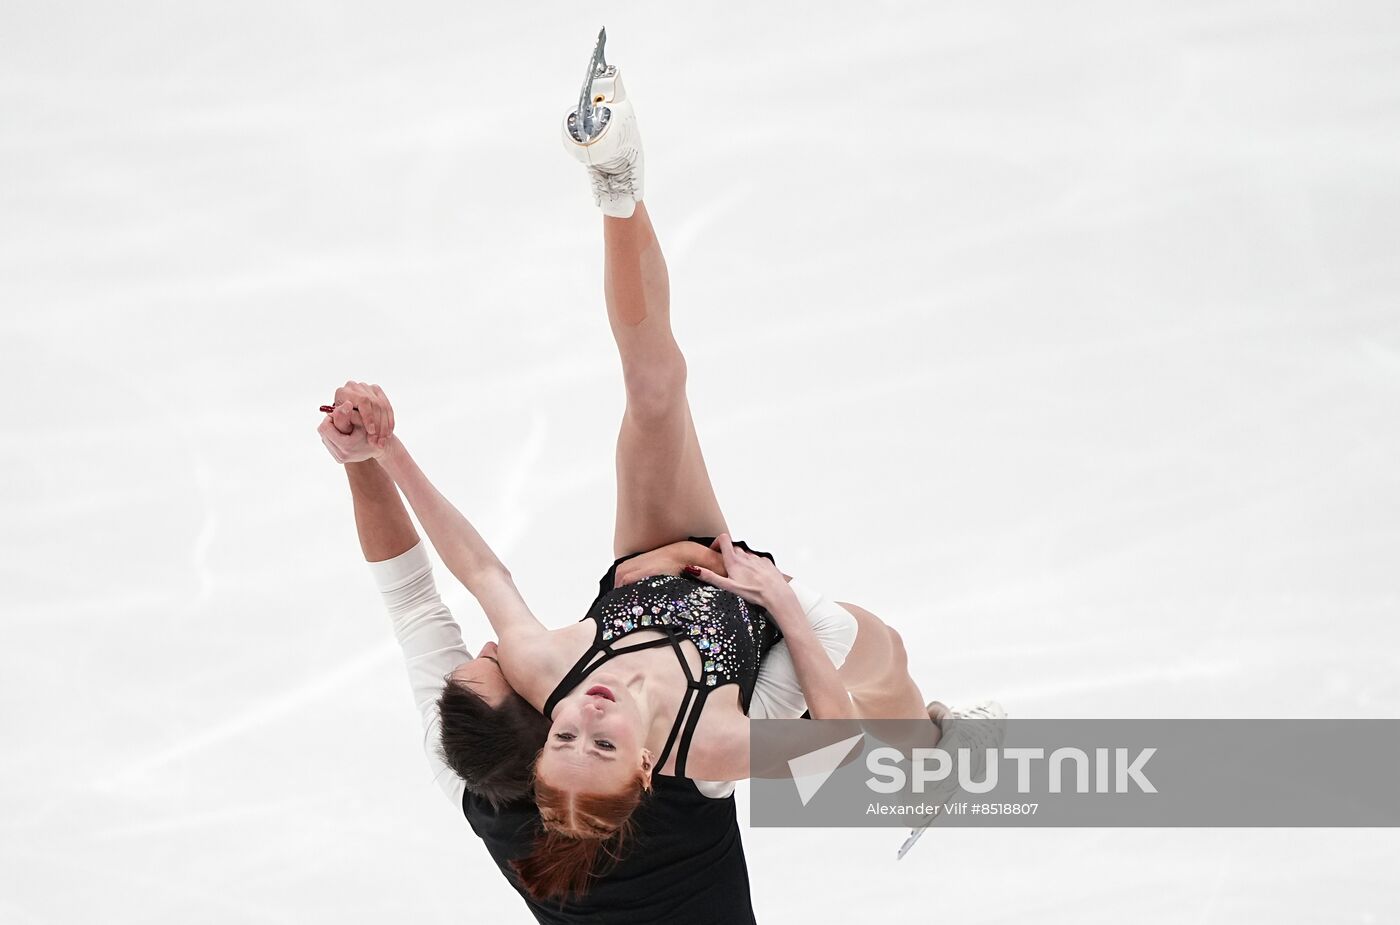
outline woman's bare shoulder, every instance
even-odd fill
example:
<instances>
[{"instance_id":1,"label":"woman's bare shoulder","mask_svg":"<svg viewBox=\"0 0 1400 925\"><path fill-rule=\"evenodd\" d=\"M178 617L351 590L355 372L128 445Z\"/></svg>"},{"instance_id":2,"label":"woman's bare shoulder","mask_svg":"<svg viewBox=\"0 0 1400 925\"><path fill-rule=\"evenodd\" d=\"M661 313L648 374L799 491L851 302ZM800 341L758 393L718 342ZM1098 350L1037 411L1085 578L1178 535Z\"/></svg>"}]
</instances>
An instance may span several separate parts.
<instances>
[{"instance_id":1,"label":"woman's bare shoulder","mask_svg":"<svg viewBox=\"0 0 1400 925\"><path fill-rule=\"evenodd\" d=\"M503 672L513 689L539 710L565 675L592 642L591 623L578 623L541 633L528 630L515 630L503 633L498 641L498 656Z\"/></svg>"}]
</instances>

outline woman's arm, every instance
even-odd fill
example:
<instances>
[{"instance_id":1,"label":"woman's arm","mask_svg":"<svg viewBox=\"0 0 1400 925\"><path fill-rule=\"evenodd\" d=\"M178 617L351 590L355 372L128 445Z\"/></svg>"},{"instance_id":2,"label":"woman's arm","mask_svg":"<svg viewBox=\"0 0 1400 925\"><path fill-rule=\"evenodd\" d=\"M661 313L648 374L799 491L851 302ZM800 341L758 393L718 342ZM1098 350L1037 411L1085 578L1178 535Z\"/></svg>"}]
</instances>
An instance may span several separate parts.
<instances>
[{"instance_id":1,"label":"woman's arm","mask_svg":"<svg viewBox=\"0 0 1400 925\"><path fill-rule=\"evenodd\" d=\"M856 719L857 714L838 672L813 629L801 604L782 574L770 560L733 546L727 534L715 538L726 567L727 577L705 568L693 567L687 571L714 585L733 592L751 603L764 607L782 631L809 711L814 719Z\"/></svg>"},{"instance_id":2,"label":"woman's arm","mask_svg":"<svg viewBox=\"0 0 1400 925\"><path fill-rule=\"evenodd\" d=\"M726 534L716 538L728 575L720 575L707 568L693 567L686 569L690 574L742 597L749 602L764 607L782 630L795 673L813 719L854 721L859 718L843 682L793 590L772 562L733 546ZM687 764L687 775L708 780L737 780L751 776L749 717L739 712L717 711L707 730L704 718L700 721L704 739L698 737Z\"/></svg>"},{"instance_id":3,"label":"woman's arm","mask_svg":"<svg viewBox=\"0 0 1400 925\"><path fill-rule=\"evenodd\" d=\"M857 714L848 692L823 644L813 629L795 594L785 586L786 594L777 600L767 609L782 630L798 681L813 719L856 719Z\"/></svg>"},{"instance_id":4,"label":"woman's arm","mask_svg":"<svg viewBox=\"0 0 1400 925\"><path fill-rule=\"evenodd\" d=\"M849 721L841 724L802 724L811 727L807 732L818 737L812 740L812 749L831 744L859 732L858 714L828 652L794 593L788 591L791 601L771 598L763 604L782 629L791 664L813 719ZM714 716L703 718L686 766L687 776L705 780L732 781L752 777L782 777L790 773L785 762L769 767L753 767L750 750L752 718L774 718L754 715L751 703L750 715L746 716L738 711L713 711Z\"/></svg>"},{"instance_id":5,"label":"woman's arm","mask_svg":"<svg viewBox=\"0 0 1400 925\"><path fill-rule=\"evenodd\" d=\"M784 638L812 719L856 721L859 717L828 653L810 624L796 597L789 604L779 601L764 605L783 629ZM686 765L686 776L710 781L737 781L755 775L766 777L783 776L786 772L780 768L754 768L751 763L751 718L738 711L715 711L703 718ZM813 747L831 743L859 731L859 726L853 722L850 729L841 732L844 726L827 725L821 729L831 740L816 743Z\"/></svg>"},{"instance_id":6,"label":"woman's arm","mask_svg":"<svg viewBox=\"0 0 1400 925\"><path fill-rule=\"evenodd\" d=\"M478 601L498 636L543 634L547 630L531 612L517 589L509 572L473 526L431 483L396 435L391 437L379 458L380 465L402 491L443 563Z\"/></svg>"}]
</instances>

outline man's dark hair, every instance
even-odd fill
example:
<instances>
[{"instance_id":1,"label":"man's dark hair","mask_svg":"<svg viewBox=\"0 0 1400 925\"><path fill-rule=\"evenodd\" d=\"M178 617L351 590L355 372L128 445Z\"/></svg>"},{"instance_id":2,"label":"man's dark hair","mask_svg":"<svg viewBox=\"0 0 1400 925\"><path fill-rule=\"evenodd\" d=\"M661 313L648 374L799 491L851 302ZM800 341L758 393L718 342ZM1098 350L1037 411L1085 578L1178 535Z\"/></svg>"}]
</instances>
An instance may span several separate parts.
<instances>
[{"instance_id":1,"label":"man's dark hair","mask_svg":"<svg viewBox=\"0 0 1400 925\"><path fill-rule=\"evenodd\" d=\"M445 763L464 781L468 789L486 799L495 807L529 796L532 789L532 772L535 759L545 744L550 723L513 690L498 707L493 707L467 685L449 679L438 701L441 726L440 746Z\"/></svg>"}]
</instances>

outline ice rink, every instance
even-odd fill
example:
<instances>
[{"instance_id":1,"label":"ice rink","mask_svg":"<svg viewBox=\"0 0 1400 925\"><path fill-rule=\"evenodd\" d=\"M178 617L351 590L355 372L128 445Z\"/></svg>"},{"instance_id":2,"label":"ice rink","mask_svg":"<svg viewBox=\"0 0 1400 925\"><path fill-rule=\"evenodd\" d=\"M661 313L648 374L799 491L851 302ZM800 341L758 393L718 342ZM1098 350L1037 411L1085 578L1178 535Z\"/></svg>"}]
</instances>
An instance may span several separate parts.
<instances>
[{"instance_id":1,"label":"ice rink","mask_svg":"<svg viewBox=\"0 0 1400 925\"><path fill-rule=\"evenodd\" d=\"M4 612L0 644L0 923L517 923L527 911L428 776L404 673L355 539L345 478L316 439L317 409L346 378L382 383L419 462L492 542L546 622L577 620L611 559L613 448L623 391L602 304L600 224L582 170L562 154L557 133L601 24L634 99L647 148L647 200L671 268L674 325L690 364L690 398L713 478L735 535L775 553L785 570L901 628L925 693L953 703L995 696L1017 717L1389 717L1400 711L1400 14L1390 3L645 4L6 4L0 14L0 312ZM745 830L755 904L761 922L1400 922L1400 834L1392 830L946 830L895 863L901 830ZM475 646L488 629L473 601L439 568L439 584Z\"/></svg>"}]
</instances>

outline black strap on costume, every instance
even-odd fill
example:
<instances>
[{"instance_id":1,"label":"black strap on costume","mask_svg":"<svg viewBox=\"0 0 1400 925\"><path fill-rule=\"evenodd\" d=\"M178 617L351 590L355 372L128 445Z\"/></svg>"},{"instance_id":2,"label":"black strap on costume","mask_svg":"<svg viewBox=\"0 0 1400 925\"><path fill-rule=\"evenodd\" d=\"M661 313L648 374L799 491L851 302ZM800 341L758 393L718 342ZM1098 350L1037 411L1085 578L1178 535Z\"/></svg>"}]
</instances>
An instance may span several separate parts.
<instances>
[{"instance_id":1,"label":"black strap on costume","mask_svg":"<svg viewBox=\"0 0 1400 925\"><path fill-rule=\"evenodd\" d=\"M683 778L689 748L710 688L705 687L692 673L686 654L679 643L685 634L675 627L664 625L652 627L663 632L665 636L622 647L600 641L602 628L599 622L593 645L584 652L552 692L545 705L544 716L550 717L560 701L582 683L590 673L609 660L627 653L670 645L675 653L686 678L686 691L664 746L654 765L657 770L664 766L679 738L674 775Z\"/></svg>"},{"instance_id":2,"label":"black strap on costume","mask_svg":"<svg viewBox=\"0 0 1400 925\"><path fill-rule=\"evenodd\" d=\"M622 648L615 648L596 639L594 644L582 654L575 664L558 684L546 702L543 712L546 717L551 717L553 711L561 700L576 687L595 669L613 658L626 653L659 647L671 643L669 632L665 637L646 641ZM596 655L604 656L594 661Z\"/></svg>"},{"instance_id":3,"label":"black strap on costume","mask_svg":"<svg viewBox=\"0 0 1400 925\"><path fill-rule=\"evenodd\" d=\"M684 723L685 727L677 753L674 776L683 777L690 741L704 705L706 690L691 672L688 661L677 637L669 636L686 678L686 690L663 748L655 763L658 772L665 765Z\"/></svg>"}]
</instances>

